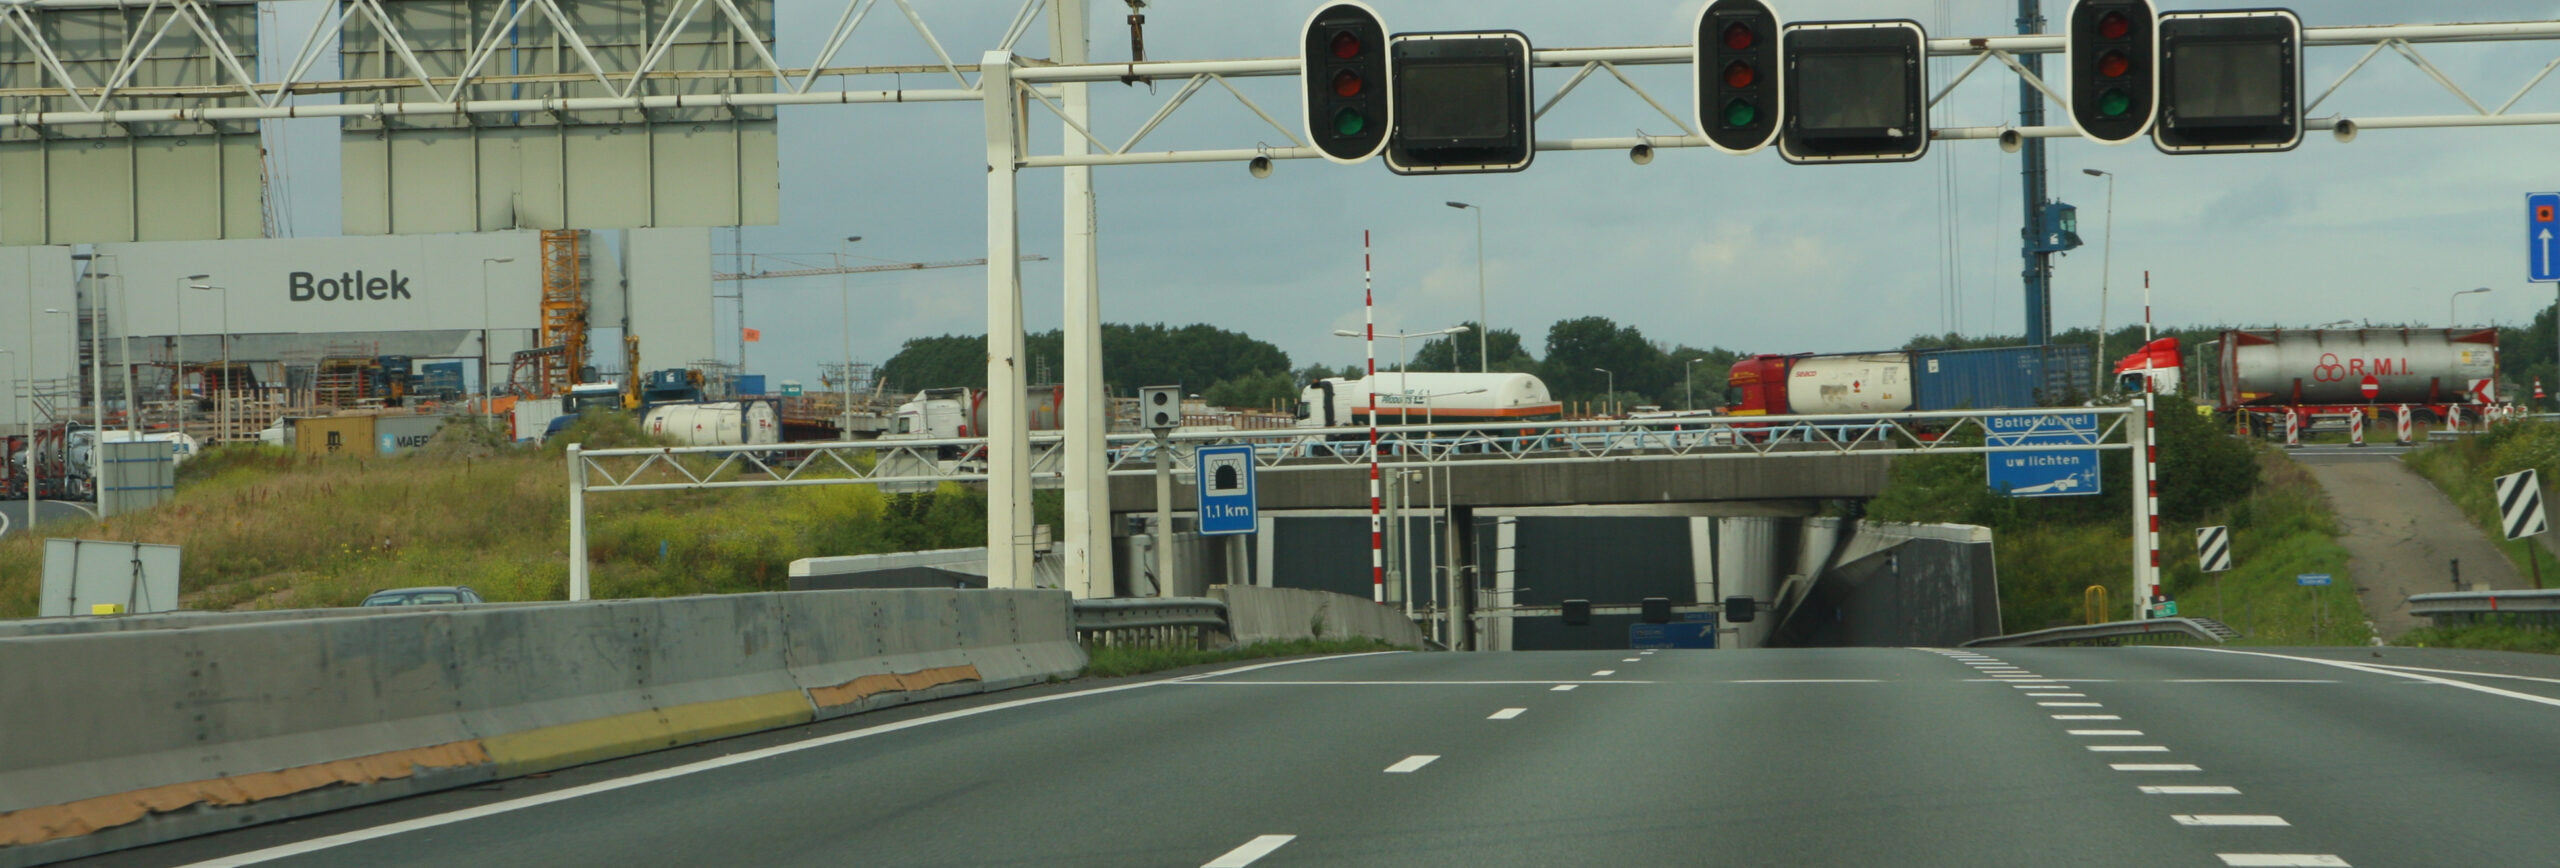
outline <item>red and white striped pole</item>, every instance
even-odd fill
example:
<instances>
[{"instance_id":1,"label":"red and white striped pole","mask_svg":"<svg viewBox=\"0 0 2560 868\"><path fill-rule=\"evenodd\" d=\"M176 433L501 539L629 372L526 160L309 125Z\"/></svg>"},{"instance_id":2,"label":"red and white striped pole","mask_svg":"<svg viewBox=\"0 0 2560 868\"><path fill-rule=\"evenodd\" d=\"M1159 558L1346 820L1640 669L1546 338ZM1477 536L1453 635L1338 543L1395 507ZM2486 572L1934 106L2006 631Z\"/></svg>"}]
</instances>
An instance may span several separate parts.
<instances>
[{"instance_id":1,"label":"red and white striped pole","mask_svg":"<svg viewBox=\"0 0 2560 868\"><path fill-rule=\"evenodd\" d=\"M2364 441L2364 432L2365 412L2364 408L2355 408L2350 416L2351 441L2350 446L2359 447L2366 445Z\"/></svg>"},{"instance_id":2,"label":"red and white striped pole","mask_svg":"<svg viewBox=\"0 0 2560 868\"><path fill-rule=\"evenodd\" d=\"M1376 405L1376 382L1374 304L1369 231L1363 231L1364 306L1364 332L1367 351L1367 374L1363 382L1367 397L1369 427L1368 442L1369 473L1368 478L1370 517L1373 602L1382 604L1386 602L1383 566L1383 528L1381 510L1381 480L1379 461L1378 415Z\"/></svg>"},{"instance_id":3,"label":"red and white striped pole","mask_svg":"<svg viewBox=\"0 0 2560 868\"><path fill-rule=\"evenodd\" d=\"M2295 408L2288 408L2285 412L2284 420L2285 430L2285 445L2290 448L2300 446L2301 417Z\"/></svg>"},{"instance_id":4,"label":"red and white striped pole","mask_svg":"<svg viewBox=\"0 0 2560 868\"><path fill-rule=\"evenodd\" d=\"M2132 439L2139 451L2129 462L2134 469L2136 488L2131 494L2135 505L2134 517L2133 588L2137 620L2150 619L2159 600L2159 550L2158 481L2156 475L2156 422L2153 399L2145 393L2134 398L2135 435Z\"/></svg>"},{"instance_id":5,"label":"red and white striped pole","mask_svg":"<svg viewBox=\"0 0 2560 868\"><path fill-rule=\"evenodd\" d=\"M2412 414L2410 406L2404 403L2399 405L2397 411L2397 439L2398 445L2407 446L2412 444Z\"/></svg>"}]
</instances>

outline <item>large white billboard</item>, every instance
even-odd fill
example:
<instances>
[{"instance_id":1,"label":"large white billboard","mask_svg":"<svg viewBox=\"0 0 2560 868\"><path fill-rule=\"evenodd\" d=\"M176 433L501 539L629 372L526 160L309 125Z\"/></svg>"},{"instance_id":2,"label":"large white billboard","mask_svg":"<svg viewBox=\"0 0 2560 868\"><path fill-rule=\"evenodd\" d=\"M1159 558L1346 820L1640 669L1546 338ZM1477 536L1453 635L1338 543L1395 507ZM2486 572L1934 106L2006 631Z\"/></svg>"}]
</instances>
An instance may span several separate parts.
<instances>
[{"instance_id":1,"label":"large white billboard","mask_svg":"<svg viewBox=\"0 0 2560 868\"><path fill-rule=\"evenodd\" d=\"M110 275L109 318L120 315L134 336L203 335L224 333L245 334L536 329L540 318L541 237L537 231L476 234L102 244L96 246L100 269ZM194 290L193 285L218 286L221 290Z\"/></svg>"}]
</instances>

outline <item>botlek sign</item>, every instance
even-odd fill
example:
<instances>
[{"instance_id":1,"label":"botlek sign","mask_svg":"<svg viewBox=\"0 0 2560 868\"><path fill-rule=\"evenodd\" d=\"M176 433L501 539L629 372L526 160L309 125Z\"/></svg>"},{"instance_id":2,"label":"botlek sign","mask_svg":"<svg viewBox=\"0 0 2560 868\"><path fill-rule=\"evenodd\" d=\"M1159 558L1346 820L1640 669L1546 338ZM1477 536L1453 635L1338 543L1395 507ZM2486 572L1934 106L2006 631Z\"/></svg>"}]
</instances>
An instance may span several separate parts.
<instances>
[{"instance_id":1,"label":"botlek sign","mask_svg":"<svg viewBox=\"0 0 2560 868\"><path fill-rule=\"evenodd\" d=\"M2094 495L2102 492L2096 449L2057 449L1986 453L1986 482L1992 491L2015 497ZM1996 446L2053 445L2095 445L2098 435L2098 419L2095 413L2058 413L2033 416L1987 418L1987 443Z\"/></svg>"}]
</instances>

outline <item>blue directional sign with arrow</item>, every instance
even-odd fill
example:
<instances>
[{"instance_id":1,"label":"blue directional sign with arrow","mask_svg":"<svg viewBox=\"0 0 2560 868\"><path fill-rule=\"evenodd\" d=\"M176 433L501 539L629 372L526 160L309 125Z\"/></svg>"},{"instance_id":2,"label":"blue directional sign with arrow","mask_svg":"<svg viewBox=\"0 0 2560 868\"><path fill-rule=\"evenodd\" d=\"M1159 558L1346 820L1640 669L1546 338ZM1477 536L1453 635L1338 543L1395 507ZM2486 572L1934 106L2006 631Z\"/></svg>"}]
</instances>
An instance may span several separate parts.
<instances>
[{"instance_id":1,"label":"blue directional sign with arrow","mask_svg":"<svg viewBox=\"0 0 2560 868\"><path fill-rule=\"evenodd\" d=\"M2555 237L2560 237L2560 193L2531 193L2527 195L2529 280L2533 282L2560 282L2560 262L2555 262Z\"/></svg>"}]
</instances>

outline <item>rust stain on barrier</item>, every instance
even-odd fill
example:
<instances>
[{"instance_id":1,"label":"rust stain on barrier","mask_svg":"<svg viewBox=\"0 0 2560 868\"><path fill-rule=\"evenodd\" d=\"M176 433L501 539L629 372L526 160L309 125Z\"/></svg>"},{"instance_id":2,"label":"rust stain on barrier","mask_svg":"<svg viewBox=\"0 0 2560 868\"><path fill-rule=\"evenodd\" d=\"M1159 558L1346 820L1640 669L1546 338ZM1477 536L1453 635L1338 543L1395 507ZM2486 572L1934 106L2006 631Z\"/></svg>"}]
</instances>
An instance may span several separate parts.
<instances>
[{"instance_id":1,"label":"rust stain on barrier","mask_svg":"<svg viewBox=\"0 0 2560 868\"><path fill-rule=\"evenodd\" d=\"M866 675L837 686L812 688L807 691L811 699L819 708L831 708L849 704L880 694L921 690L946 684L980 681L982 676L973 664L926 669L911 673Z\"/></svg>"},{"instance_id":2,"label":"rust stain on barrier","mask_svg":"<svg viewBox=\"0 0 2560 868\"><path fill-rule=\"evenodd\" d=\"M149 814L173 812L199 804L218 806L240 805L335 785L361 785L410 777L421 767L448 768L487 764L491 760L478 739L390 752L270 771L164 785L0 814L0 846L20 846L89 834L140 820Z\"/></svg>"}]
</instances>

